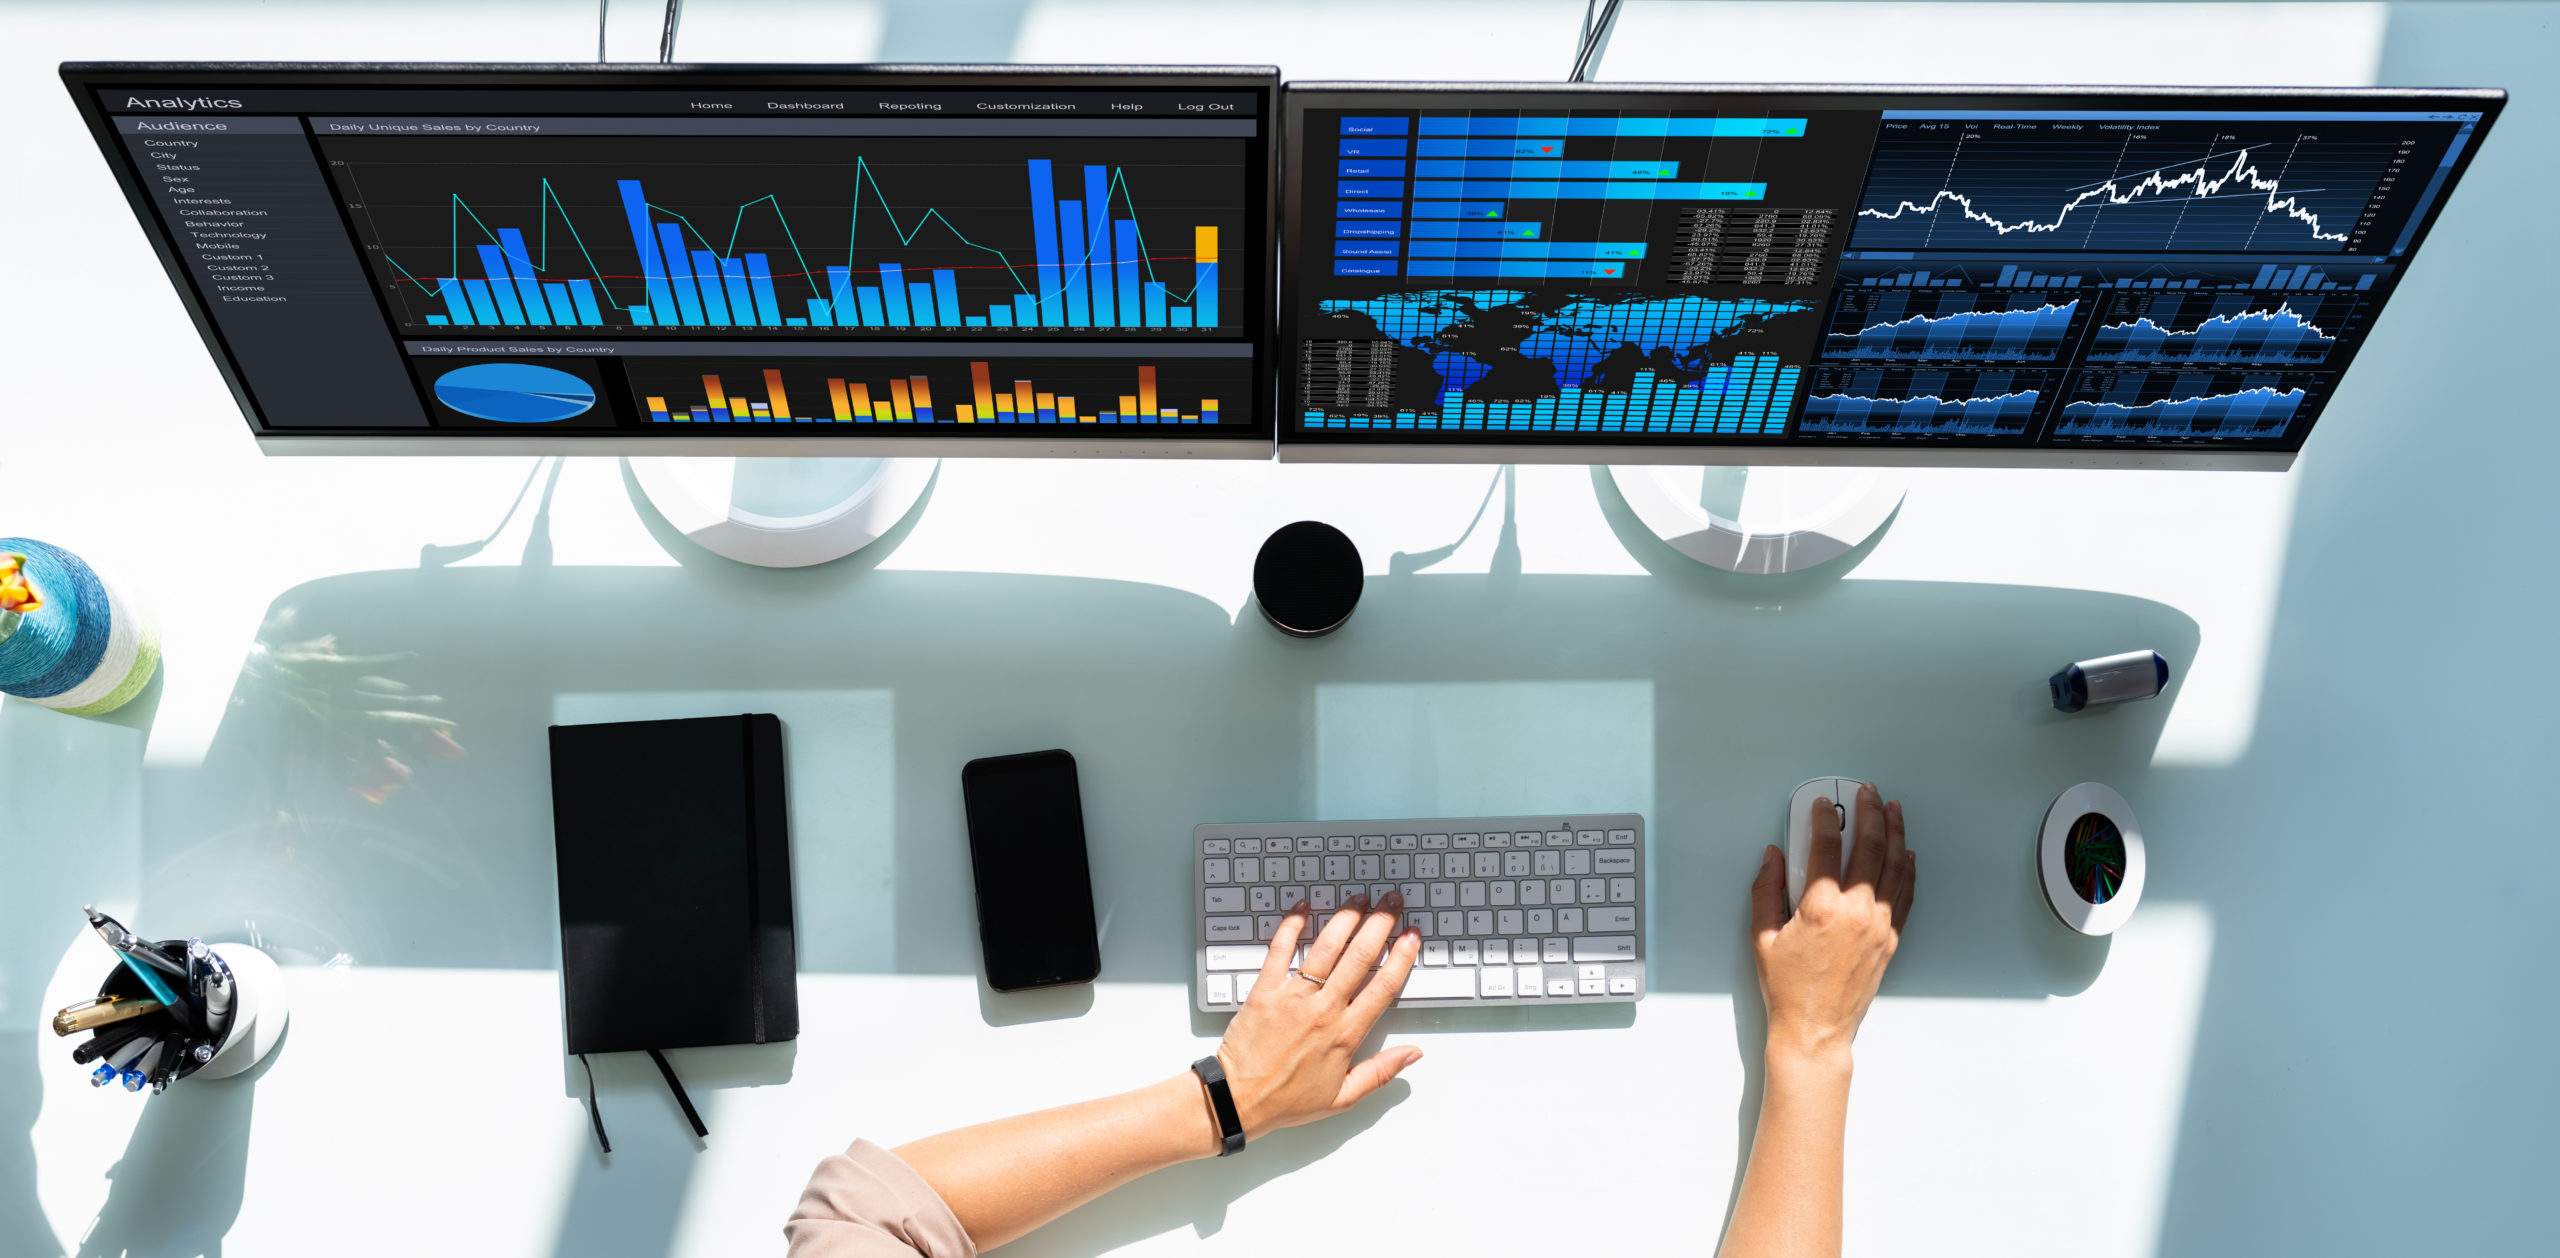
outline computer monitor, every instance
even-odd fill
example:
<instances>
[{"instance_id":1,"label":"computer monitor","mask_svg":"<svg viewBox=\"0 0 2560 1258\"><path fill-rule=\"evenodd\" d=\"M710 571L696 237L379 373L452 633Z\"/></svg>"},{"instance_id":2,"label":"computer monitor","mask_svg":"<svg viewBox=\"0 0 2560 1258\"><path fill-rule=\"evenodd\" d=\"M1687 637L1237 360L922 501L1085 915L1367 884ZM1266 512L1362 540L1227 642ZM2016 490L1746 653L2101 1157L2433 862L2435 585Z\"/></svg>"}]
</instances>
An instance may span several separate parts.
<instances>
[{"instance_id":1,"label":"computer monitor","mask_svg":"<svg viewBox=\"0 0 2560 1258\"><path fill-rule=\"evenodd\" d=\"M1277 70L1266 67L579 67L65 65L61 71L264 449L288 453L954 454L1268 457Z\"/></svg>"},{"instance_id":2,"label":"computer monitor","mask_svg":"<svg viewBox=\"0 0 2560 1258\"><path fill-rule=\"evenodd\" d=\"M1291 83L1285 93L1282 459L2241 468L2289 467L2504 100L2502 91L2274 91Z\"/></svg>"}]
</instances>

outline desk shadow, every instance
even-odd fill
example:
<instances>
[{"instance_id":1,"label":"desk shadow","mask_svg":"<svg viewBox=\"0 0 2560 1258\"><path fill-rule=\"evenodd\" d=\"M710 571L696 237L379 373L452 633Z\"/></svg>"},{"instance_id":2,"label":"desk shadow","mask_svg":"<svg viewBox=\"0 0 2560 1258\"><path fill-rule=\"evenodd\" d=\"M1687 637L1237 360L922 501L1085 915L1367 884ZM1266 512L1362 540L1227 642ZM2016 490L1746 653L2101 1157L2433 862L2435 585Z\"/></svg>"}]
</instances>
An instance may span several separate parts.
<instances>
[{"instance_id":1,"label":"desk shadow","mask_svg":"<svg viewBox=\"0 0 2560 1258\"><path fill-rule=\"evenodd\" d=\"M220 1258L225 1237L238 1216L243 1201L256 1082L290 1049L291 1026L268 1057L242 1074L222 1080L183 1080L149 1099L121 1157L107 1173L111 1183L107 1200L78 1248L79 1258L123 1258L128 1255Z\"/></svg>"},{"instance_id":2,"label":"desk shadow","mask_svg":"<svg viewBox=\"0 0 2560 1258\"><path fill-rule=\"evenodd\" d=\"M1747 586L1690 576L1416 575L1373 579L1354 620L1321 643L1298 642L1179 590L1109 580L840 568L785 572L722 563L696 568L444 568L331 576L279 597L201 770L155 771L145 826L146 903L201 930L249 921L282 959L448 967L553 968L557 954L544 731L563 692L880 690L892 799L855 841L888 845L890 946L862 954L819 927L845 897L803 888L803 970L974 975L980 967L957 771L973 757L1052 745L1078 752L1107 980L1189 982L1189 832L1201 820L1317 816L1321 696L1364 687L1454 690L1612 684L1648 695L1651 729L1619 731L1651 782L1652 991L1734 992L1747 886L1795 781L1832 770L1875 778L1908 805L1930 888L1886 989L1897 994L2039 996L2085 989L2104 954L2066 941L2038 898L2028 853L2037 819L2016 805L2092 778L2138 793L2169 702L2064 717L2049 710L2042 680L2056 662L2140 646L2190 659L2196 626L2169 607L2123 596L2032 587L1792 578ZM987 998L989 1021L1061 1016L1056 1003ZM798 846L794 866L817 871L835 854Z\"/></svg>"},{"instance_id":3,"label":"desk shadow","mask_svg":"<svg viewBox=\"0 0 2560 1258\"><path fill-rule=\"evenodd\" d=\"M796 1066L797 1042L668 1050L665 1057L711 1128L708 1139L695 1136L676 1099L645 1053L591 1054L597 1109L614 1150L605 1153L589 1134L553 1247L558 1258L630 1258L667 1252L702 1150L723 1137L713 1107L720 1090L789 1084ZM564 1091L583 1105L587 1100L587 1072L576 1057L564 1058Z\"/></svg>"}]
</instances>

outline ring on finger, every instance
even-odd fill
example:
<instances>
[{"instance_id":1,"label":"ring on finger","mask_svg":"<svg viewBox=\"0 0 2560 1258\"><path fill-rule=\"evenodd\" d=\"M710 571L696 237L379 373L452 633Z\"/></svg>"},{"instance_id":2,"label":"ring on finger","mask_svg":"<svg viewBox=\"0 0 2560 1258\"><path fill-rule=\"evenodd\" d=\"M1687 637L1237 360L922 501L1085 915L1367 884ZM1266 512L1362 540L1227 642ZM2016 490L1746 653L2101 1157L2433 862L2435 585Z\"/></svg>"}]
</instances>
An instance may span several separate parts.
<instances>
[{"instance_id":1,"label":"ring on finger","mask_svg":"<svg viewBox=\"0 0 2560 1258\"><path fill-rule=\"evenodd\" d=\"M1325 987L1327 978L1312 975L1303 971L1292 971L1293 976L1310 982L1319 988Z\"/></svg>"}]
</instances>

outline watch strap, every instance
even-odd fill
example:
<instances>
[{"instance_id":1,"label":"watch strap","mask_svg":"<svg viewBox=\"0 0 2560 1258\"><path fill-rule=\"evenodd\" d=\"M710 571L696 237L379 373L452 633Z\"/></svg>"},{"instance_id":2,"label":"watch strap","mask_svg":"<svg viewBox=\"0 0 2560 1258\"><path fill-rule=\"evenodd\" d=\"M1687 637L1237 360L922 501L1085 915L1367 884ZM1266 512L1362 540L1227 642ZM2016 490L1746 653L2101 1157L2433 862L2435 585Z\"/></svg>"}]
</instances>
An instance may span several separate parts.
<instances>
[{"instance_id":1,"label":"watch strap","mask_svg":"<svg viewBox=\"0 0 2560 1258\"><path fill-rule=\"evenodd\" d=\"M1222 1145L1219 1157L1231 1156L1245 1148L1246 1138L1225 1072L1217 1057L1213 1054L1193 1062L1190 1068L1204 1085L1220 1130Z\"/></svg>"}]
</instances>

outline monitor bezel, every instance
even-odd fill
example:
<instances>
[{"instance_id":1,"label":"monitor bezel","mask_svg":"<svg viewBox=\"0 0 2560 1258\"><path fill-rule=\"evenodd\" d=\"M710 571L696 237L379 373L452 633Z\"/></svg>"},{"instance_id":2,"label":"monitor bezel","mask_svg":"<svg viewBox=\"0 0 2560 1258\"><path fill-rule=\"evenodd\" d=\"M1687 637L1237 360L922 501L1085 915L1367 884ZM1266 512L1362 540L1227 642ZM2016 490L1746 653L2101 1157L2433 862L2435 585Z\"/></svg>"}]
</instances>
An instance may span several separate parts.
<instances>
[{"instance_id":1,"label":"monitor bezel","mask_svg":"<svg viewBox=\"0 0 2560 1258\"><path fill-rule=\"evenodd\" d=\"M2495 88L2387 88L1701 83L1517 83L1290 81L1283 86L1280 251L1280 352L1295 355L1299 343L1302 198L1293 194L1304 176L1303 119L1309 109L1384 107L1384 98L1426 96L1445 109L1461 98L1536 95L1560 99L1663 96L1736 98L1785 97L1789 105L1808 109L2011 108L2051 101L2057 107L2171 108L2198 102L2272 110L2365 106L2477 110L2483 117L2438 194L2421 215L2403 265L2417 257L2446 202L2480 150L2508 95ZM1789 444L1526 443L1498 434L1450 437L1426 443L1395 440L1392 434L1308 434L1292 430L1299 411L1297 372L1277 363L1277 459L1282 462L1342 462L2055 468L2285 471L2299 451L2073 447L1831 447ZM1487 99L1484 107L1514 107Z\"/></svg>"},{"instance_id":2,"label":"monitor bezel","mask_svg":"<svg viewBox=\"0 0 2560 1258\"><path fill-rule=\"evenodd\" d=\"M1282 78L1277 66L1231 65L1182 66L856 63L851 64L63 62L59 73L261 452L280 455L500 455L1271 459L1277 435L1278 272ZM97 104L96 89L124 87L371 87L664 88L671 80L700 87L834 89L896 85L915 88L1088 86L1103 76L1139 80L1149 90L1198 88L1260 92L1265 130L1261 254L1249 268L1246 307L1262 314L1252 394L1261 422L1232 436L1158 437L1140 433L1052 438L1006 436L997 439L923 436L636 437L603 430L487 435L479 431L279 431L270 430L137 172L121 155L111 115Z\"/></svg>"}]
</instances>

